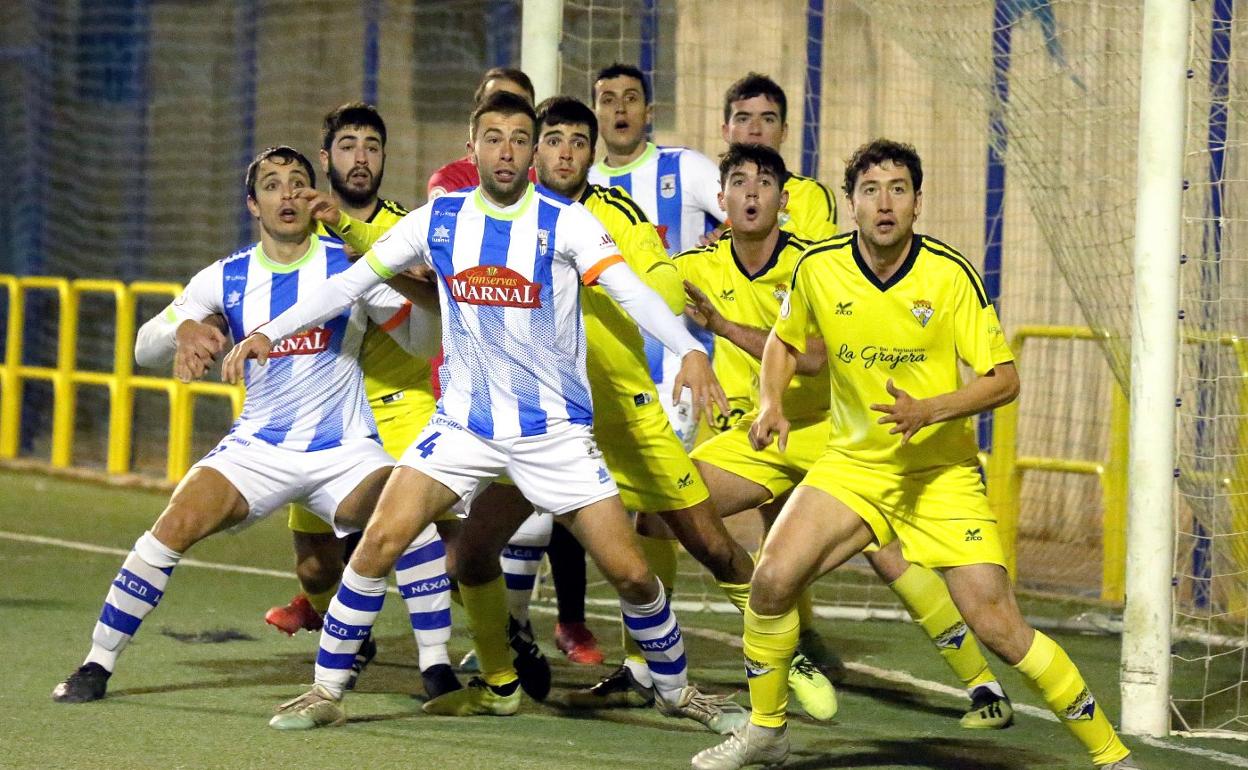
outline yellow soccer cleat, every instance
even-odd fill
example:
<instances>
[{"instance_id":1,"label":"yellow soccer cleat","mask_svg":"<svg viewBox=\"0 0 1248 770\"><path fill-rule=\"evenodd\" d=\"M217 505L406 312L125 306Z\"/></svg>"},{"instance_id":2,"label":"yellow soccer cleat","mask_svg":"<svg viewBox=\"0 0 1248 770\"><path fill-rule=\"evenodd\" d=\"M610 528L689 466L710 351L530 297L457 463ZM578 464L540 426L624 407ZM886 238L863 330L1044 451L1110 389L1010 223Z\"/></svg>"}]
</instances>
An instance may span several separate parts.
<instances>
[{"instance_id":1,"label":"yellow soccer cleat","mask_svg":"<svg viewBox=\"0 0 1248 770\"><path fill-rule=\"evenodd\" d=\"M965 729L984 730L1008 728L1012 723L1014 711L1008 698L1000 695L985 687L976 687L973 693L971 706L960 719L960 726Z\"/></svg>"},{"instance_id":2,"label":"yellow soccer cleat","mask_svg":"<svg viewBox=\"0 0 1248 770\"><path fill-rule=\"evenodd\" d=\"M823 721L832 719L838 711L838 706L835 689L831 682L805 655L798 653L793 657L788 676L788 686L807 715L816 720Z\"/></svg>"},{"instance_id":3,"label":"yellow soccer cleat","mask_svg":"<svg viewBox=\"0 0 1248 770\"><path fill-rule=\"evenodd\" d=\"M318 684L304 694L279 706L269 723L270 727L280 730L302 730L339 725L346 721L346 713L341 704L341 699L333 697L326 688Z\"/></svg>"},{"instance_id":4,"label":"yellow soccer cleat","mask_svg":"<svg viewBox=\"0 0 1248 770\"><path fill-rule=\"evenodd\" d=\"M425 713L443 716L513 716L519 709L521 697L518 681L514 681L500 689L509 689L511 692L504 693L489 685L481 677L474 677L465 688L449 692L426 702L422 708Z\"/></svg>"}]
</instances>

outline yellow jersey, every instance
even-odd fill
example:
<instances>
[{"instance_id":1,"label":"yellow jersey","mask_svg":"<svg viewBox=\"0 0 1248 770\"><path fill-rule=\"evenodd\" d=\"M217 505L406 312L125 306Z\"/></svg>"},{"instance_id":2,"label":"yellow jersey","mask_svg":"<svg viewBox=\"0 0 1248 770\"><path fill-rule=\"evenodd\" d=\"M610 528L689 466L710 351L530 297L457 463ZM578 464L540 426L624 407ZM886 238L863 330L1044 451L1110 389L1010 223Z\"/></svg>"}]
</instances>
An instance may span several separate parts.
<instances>
[{"instance_id":1,"label":"yellow jersey","mask_svg":"<svg viewBox=\"0 0 1248 770\"><path fill-rule=\"evenodd\" d=\"M789 288L795 267L811 243L782 230L770 259L757 273L749 274L736 257L731 228L716 243L676 255L676 264L681 276L704 292L721 315L733 322L765 330L773 327ZM740 408L747 413L757 405L758 385L761 361L724 338L716 338L713 368L735 412ZM826 372L812 377L794 377L784 397L785 414L794 421L823 417L829 409L829 383ZM726 429L734 421L729 415L729 423L719 427Z\"/></svg>"},{"instance_id":2,"label":"yellow jersey","mask_svg":"<svg viewBox=\"0 0 1248 770\"><path fill-rule=\"evenodd\" d=\"M644 404L664 395L657 394L650 376L641 333L632 318L600 287L582 287L581 298L587 345L586 366L597 420L626 417L630 407ZM684 303L683 285L658 233L629 195L617 186L611 188L590 184L580 199L616 242L625 261L638 276L661 296L675 314L683 311Z\"/></svg>"},{"instance_id":3,"label":"yellow jersey","mask_svg":"<svg viewBox=\"0 0 1248 770\"><path fill-rule=\"evenodd\" d=\"M997 365L1014 360L978 272L962 254L929 236L913 234L911 248L894 275L882 283L871 270L860 251L857 231L811 245L796 266L788 299L774 328L780 339L803 352L812 323L827 345L831 389L829 449L855 462L902 474L972 461L978 451L972 422L968 417L924 427L903 447L898 434L889 434L892 424L878 424L881 413L870 410L870 404L894 402L885 387L888 380L917 399L949 393L960 387L959 359L981 376Z\"/></svg>"},{"instance_id":4,"label":"yellow jersey","mask_svg":"<svg viewBox=\"0 0 1248 770\"><path fill-rule=\"evenodd\" d=\"M431 394L431 365L428 360L415 358L405 351L381 328L370 323L362 342L360 360L367 397L374 410L383 405L400 401L406 391L415 390ZM322 223L318 224L317 232L318 236L345 242L352 250L363 253L372 242L409 212L399 204L388 199L379 199L379 205L366 222L371 227L363 228L354 225L348 239Z\"/></svg>"},{"instance_id":5,"label":"yellow jersey","mask_svg":"<svg viewBox=\"0 0 1248 770\"><path fill-rule=\"evenodd\" d=\"M837 209L835 196L829 188L812 178L791 173L783 188L789 195L787 205L779 213L780 228L811 241L826 239L837 234Z\"/></svg>"}]
</instances>

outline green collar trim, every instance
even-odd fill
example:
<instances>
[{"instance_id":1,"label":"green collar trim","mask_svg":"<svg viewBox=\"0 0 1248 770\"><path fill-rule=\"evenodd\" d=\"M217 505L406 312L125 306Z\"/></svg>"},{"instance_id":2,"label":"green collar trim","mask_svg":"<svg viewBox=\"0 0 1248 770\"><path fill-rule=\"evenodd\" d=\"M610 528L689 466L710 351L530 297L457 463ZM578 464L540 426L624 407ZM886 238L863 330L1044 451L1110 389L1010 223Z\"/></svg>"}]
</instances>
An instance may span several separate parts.
<instances>
[{"instance_id":1,"label":"green collar trim","mask_svg":"<svg viewBox=\"0 0 1248 770\"><path fill-rule=\"evenodd\" d=\"M320 244L319 238L314 235L310 239L309 249L304 254L292 263L284 264L272 261L265 253L261 242L257 244L256 253L259 264L264 268L275 273L290 273L299 269L312 258L317 251Z\"/></svg>"},{"instance_id":2,"label":"green collar trim","mask_svg":"<svg viewBox=\"0 0 1248 770\"><path fill-rule=\"evenodd\" d=\"M605 161L602 161L597 164L597 170L604 175L609 177L614 176L620 176L631 173L647 163L657 154L657 145L652 142L647 142L646 148L640 156L631 162L620 167L612 167L607 165Z\"/></svg>"},{"instance_id":3,"label":"green collar trim","mask_svg":"<svg viewBox=\"0 0 1248 770\"><path fill-rule=\"evenodd\" d=\"M482 213L491 218L508 221L517 219L526 212L535 196L535 186L530 182L523 196L517 203L505 208L501 208L487 200L481 192L479 187L474 190L472 196L473 203Z\"/></svg>"}]
</instances>

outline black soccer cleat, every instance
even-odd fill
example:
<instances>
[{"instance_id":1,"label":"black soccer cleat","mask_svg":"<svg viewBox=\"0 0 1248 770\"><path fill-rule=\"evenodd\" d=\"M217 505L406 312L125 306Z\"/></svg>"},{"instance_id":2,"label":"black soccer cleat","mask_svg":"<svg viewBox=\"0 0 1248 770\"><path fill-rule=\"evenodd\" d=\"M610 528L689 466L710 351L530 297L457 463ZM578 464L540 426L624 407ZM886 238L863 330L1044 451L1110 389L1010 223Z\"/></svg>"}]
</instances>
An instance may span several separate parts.
<instances>
[{"instance_id":1,"label":"black soccer cleat","mask_svg":"<svg viewBox=\"0 0 1248 770\"><path fill-rule=\"evenodd\" d=\"M445 694L463 688L449 664L436 664L421 672L422 681L426 695L431 700Z\"/></svg>"},{"instance_id":2,"label":"black soccer cleat","mask_svg":"<svg viewBox=\"0 0 1248 770\"><path fill-rule=\"evenodd\" d=\"M350 691L354 689L360 676L364 670L375 657L377 652L377 647L370 633L357 652L351 667L351 673L346 685L345 689Z\"/></svg>"},{"instance_id":3,"label":"black soccer cleat","mask_svg":"<svg viewBox=\"0 0 1248 770\"><path fill-rule=\"evenodd\" d=\"M530 621L521 626L514 618L509 618L509 643L514 653L513 663L522 688L529 697L539 702L544 700L550 694L552 676L549 662L536 643Z\"/></svg>"},{"instance_id":4,"label":"black soccer cleat","mask_svg":"<svg viewBox=\"0 0 1248 770\"><path fill-rule=\"evenodd\" d=\"M57 702L64 703L84 703L101 699L105 696L108 680L112 674L98 663L92 662L81 666L64 681L56 686L52 693L52 699Z\"/></svg>"}]
</instances>

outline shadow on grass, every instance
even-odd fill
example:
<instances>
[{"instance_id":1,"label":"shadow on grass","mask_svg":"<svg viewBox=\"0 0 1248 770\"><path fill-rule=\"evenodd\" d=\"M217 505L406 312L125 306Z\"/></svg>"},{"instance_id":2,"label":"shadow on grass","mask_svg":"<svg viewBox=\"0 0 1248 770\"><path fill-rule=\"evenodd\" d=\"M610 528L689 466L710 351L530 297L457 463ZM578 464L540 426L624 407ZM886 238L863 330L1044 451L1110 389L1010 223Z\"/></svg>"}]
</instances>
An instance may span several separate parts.
<instances>
[{"instance_id":1,"label":"shadow on grass","mask_svg":"<svg viewBox=\"0 0 1248 770\"><path fill-rule=\"evenodd\" d=\"M1048 766L1069 766L1071 757L1062 758L1017 747L1004 747L998 742L989 739L977 740L941 738L917 738L913 740L889 740L819 741L795 747L784 767L788 770L820 770L826 768L910 767L928 770L1026 770Z\"/></svg>"}]
</instances>

